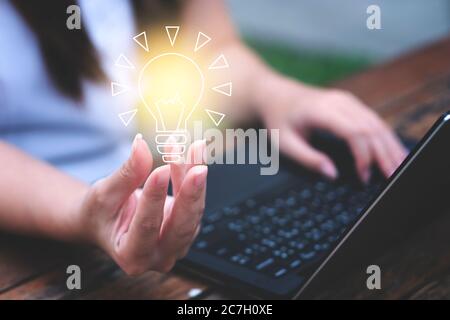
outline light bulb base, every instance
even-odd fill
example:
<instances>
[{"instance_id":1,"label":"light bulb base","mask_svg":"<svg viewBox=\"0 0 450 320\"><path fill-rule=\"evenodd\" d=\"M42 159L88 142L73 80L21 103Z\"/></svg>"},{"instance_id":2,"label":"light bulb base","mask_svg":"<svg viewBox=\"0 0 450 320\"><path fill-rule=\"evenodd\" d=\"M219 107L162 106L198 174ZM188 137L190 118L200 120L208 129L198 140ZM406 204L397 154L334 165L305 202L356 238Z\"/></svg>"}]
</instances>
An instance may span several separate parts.
<instances>
[{"instance_id":1,"label":"light bulb base","mask_svg":"<svg viewBox=\"0 0 450 320\"><path fill-rule=\"evenodd\" d=\"M156 135L155 140L157 147L158 152L162 157L163 162L168 163L180 162L185 151L186 147L186 133L172 132L174 133L164 133Z\"/></svg>"},{"instance_id":2,"label":"light bulb base","mask_svg":"<svg viewBox=\"0 0 450 320\"><path fill-rule=\"evenodd\" d=\"M168 133L158 133L155 137L155 141L157 145L170 145L168 144L175 145L185 145L187 141L187 137L185 132L173 131L175 132L169 132L165 131Z\"/></svg>"},{"instance_id":3,"label":"light bulb base","mask_svg":"<svg viewBox=\"0 0 450 320\"><path fill-rule=\"evenodd\" d=\"M182 159L181 155L171 155L165 154L167 155L162 155L162 159L164 163L176 163L181 162L181 158Z\"/></svg>"}]
</instances>

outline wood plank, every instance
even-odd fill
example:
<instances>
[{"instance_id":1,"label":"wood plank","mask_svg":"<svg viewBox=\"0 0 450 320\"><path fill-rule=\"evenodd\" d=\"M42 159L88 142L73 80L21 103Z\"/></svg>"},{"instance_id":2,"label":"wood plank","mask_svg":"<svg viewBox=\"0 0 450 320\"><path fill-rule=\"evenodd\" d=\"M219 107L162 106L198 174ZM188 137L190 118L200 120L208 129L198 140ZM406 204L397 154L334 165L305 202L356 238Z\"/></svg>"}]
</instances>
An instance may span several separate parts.
<instances>
[{"instance_id":1,"label":"wood plank","mask_svg":"<svg viewBox=\"0 0 450 320\"><path fill-rule=\"evenodd\" d=\"M66 263L60 263L49 270L41 273L36 277L0 294L0 300L23 299L188 299L190 290L196 288L206 291L206 285L171 274L165 275L154 272L149 272L137 277L130 277L125 275L112 261L109 257L96 250L85 250L64 260ZM66 269L71 263L80 266L82 274L82 290L68 290L66 284L67 275Z\"/></svg>"},{"instance_id":2,"label":"wood plank","mask_svg":"<svg viewBox=\"0 0 450 320\"><path fill-rule=\"evenodd\" d=\"M426 83L430 82L431 80L438 79L447 74L450 70L450 36L428 46L399 57L392 61L375 67L361 73L354 75L336 83L335 87L353 92L356 95L368 104L377 109L396 98L405 95Z\"/></svg>"},{"instance_id":3,"label":"wood plank","mask_svg":"<svg viewBox=\"0 0 450 320\"><path fill-rule=\"evenodd\" d=\"M66 282L67 277L66 270L69 265L75 264L80 266L82 274L82 288L89 288L96 284L107 280L116 268L108 257L95 251L86 250L82 251L76 249L75 252L71 252L70 257L66 257L59 263L52 266L44 272L41 272L39 275L0 294L0 299L6 300L15 299L61 299L70 297L77 291L71 291L67 289Z\"/></svg>"},{"instance_id":4,"label":"wood plank","mask_svg":"<svg viewBox=\"0 0 450 320\"><path fill-rule=\"evenodd\" d=\"M84 299L131 299L142 300L165 299L178 300L191 298L189 292L193 289L207 290L207 286L201 283L192 281L186 278L171 274L166 275L153 272L148 272L143 275L136 277L128 277L123 275L119 277L112 282L99 288L93 292L89 294L78 297Z\"/></svg>"},{"instance_id":5,"label":"wood plank","mask_svg":"<svg viewBox=\"0 0 450 320\"><path fill-rule=\"evenodd\" d=\"M4 292L18 285L23 282L33 278L65 260L68 255L67 245L47 240L29 238L4 234L0 234L0 293Z\"/></svg>"}]
</instances>

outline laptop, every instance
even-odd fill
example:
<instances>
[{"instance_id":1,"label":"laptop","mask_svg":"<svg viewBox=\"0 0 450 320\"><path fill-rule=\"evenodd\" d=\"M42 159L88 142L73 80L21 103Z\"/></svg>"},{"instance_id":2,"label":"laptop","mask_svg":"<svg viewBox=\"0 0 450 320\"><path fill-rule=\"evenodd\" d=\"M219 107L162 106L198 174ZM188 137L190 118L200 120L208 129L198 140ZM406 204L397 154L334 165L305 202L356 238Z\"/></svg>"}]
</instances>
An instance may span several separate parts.
<instances>
[{"instance_id":1,"label":"laptop","mask_svg":"<svg viewBox=\"0 0 450 320\"><path fill-rule=\"evenodd\" d=\"M261 176L257 165L212 165L209 170L207 203L201 231L186 258L178 263L179 268L246 297L268 299L288 299L305 298L327 286L332 279L353 272L364 272L374 258L408 236L415 229L433 220L447 204L445 195L450 189L450 147L450 112L441 117L419 143L405 141L405 145L411 150L409 156L388 181L374 168L370 183L363 185L355 172L353 158L346 144L329 135L319 133L313 136L312 143L331 157L337 165L340 175L336 181L330 181L283 158L279 174L272 176Z\"/></svg>"}]
</instances>

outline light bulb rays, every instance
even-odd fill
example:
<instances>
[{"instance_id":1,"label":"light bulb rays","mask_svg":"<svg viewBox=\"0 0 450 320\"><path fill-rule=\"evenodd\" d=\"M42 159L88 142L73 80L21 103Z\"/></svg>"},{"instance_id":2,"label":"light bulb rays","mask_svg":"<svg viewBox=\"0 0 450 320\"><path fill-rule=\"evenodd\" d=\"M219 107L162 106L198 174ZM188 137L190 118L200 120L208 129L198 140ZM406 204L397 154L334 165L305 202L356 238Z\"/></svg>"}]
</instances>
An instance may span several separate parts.
<instances>
[{"instance_id":1,"label":"light bulb rays","mask_svg":"<svg viewBox=\"0 0 450 320\"><path fill-rule=\"evenodd\" d=\"M135 69L135 67L127 57L123 54L121 54L117 59L114 66L127 69Z\"/></svg>"},{"instance_id":2,"label":"light bulb rays","mask_svg":"<svg viewBox=\"0 0 450 320\"><path fill-rule=\"evenodd\" d=\"M211 64L208 68L210 70L222 69L229 68L229 66L228 62L225 57L224 54L220 54Z\"/></svg>"},{"instance_id":3,"label":"light bulb rays","mask_svg":"<svg viewBox=\"0 0 450 320\"><path fill-rule=\"evenodd\" d=\"M179 31L180 27L178 26L166 26L165 29L171 45L173 47L177 38Z\"/></svg>"},{"instance_id":4,"label":"light bulb rays","mask_svg":"<svg viewBox=\"0 0 450 320\"><path fill-rule=\"evenodd\" d=\"M111 93L113 97L116 96L117 96L130 90L130 88L126 85L121 84L117 82L111 82Z\"/></svg>"},{"instance_id":5,"label":"light bulb rays","mask_svg":"<svg viewBox=\"0 0 450 320\"><path fill-rule=\"evenodd\" d=\"M207 109L205 109L205 110L207 114L211 120L215 125L216 126L220 126L221 123L225 117L225 115L226 114L215 111Z\"/></svg>"},{"instance_id":6,"label":"light bulb rays","mask_svg":"<svg viewBox=\"0 0 450 320\"><path fill-rule=\"evenodd\" d=\"M211 89L216 92L230 97L231 95L232 97L232 82L228 82L214 87Z\"/></svg>"},{"instance_id":7,"label":"light bulb rays","mask_svg":"<svg viewBox=\"0 0 450 320\"><path fill-rule=\"evenodd\" d=\"M121 113L118 115L120 120L121 120L124 126L127 127L131 122L135 116L138 110L136 109L135 109Z\"/></svg>"},{"instance_id":8,"label":"light bulb rays","mask_svg":"<svg viewBox=\"0 0 450 320\"><path fill-rule=\"evenodd\" d=\"M147 52L149 52L149 47L148 43L147 36L146 32L144 31L134 37L133 38L134 41L142 48Z\"/></svg>"},{"instance_id":9,"label":"light bulb rays","mask_svg":"<svg viewBox=\"0 0 450 320\"><path fill-rule=\"evenodd\" d=\"M196 45L195 43L194 52L196 52L198 51L206 45L211 41L211 38L207 35L202 32L199 32L197 36Z\"/></svg>"}]
</instances>

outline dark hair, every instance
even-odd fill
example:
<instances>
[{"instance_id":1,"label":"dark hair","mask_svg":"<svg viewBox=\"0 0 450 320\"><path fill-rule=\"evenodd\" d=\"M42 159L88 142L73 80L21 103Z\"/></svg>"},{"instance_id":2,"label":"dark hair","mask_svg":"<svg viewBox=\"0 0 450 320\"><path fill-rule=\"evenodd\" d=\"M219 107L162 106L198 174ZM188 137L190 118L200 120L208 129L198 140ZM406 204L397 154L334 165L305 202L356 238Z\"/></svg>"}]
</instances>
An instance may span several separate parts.
<instances>
[{"instance_id":1,"label":"dark hair","mask_svg":"<svg viewBox=\"0 0 450 320\"><path fill-rule=\"evenodd\" d=\"M105 75L101 68L97 54L84 28L77 30L69 30L66 26L66 21L68 17L66 10L71 5L78 4L73 0L41 0L37 1L23 0L10 0L36 35L47 69L53 82L62 93L76 100L82 99L82 80L87 79L95 81L105 80ZM159 1L153 0L131 0L138 26L143 26L152 17L167 10L168 6L172 9L176 6L178 1L174 0L169 1L165 0Z\"/></svg>"}]
</instances>

